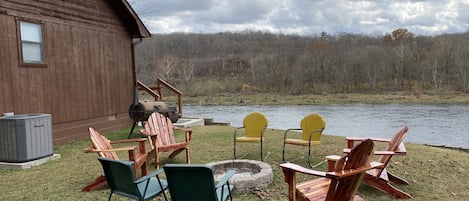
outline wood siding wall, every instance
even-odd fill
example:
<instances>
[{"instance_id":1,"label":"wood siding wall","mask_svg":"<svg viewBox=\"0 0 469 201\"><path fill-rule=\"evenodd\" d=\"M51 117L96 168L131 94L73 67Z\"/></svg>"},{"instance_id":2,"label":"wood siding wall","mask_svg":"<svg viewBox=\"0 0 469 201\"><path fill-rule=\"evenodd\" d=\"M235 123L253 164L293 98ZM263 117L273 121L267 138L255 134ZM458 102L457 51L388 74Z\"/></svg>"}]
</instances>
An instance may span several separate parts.
<instances>
[{"instance_id":1,"label":"wood siding wall","mask_svg":"<svg viewBox=\"0 0 469 201\"><path fill-rule=\"evenodd\" d=\"M87 127L92 126L104 129L113 129L127 125L131 122L127 114L128 108L132 101L133 91L133 73L132 40L127 28L116 12L112 8L112 1L106 0L70 0L66 1L46 0L29 1L25 0L1 0L0 6L0 115L6 112L15 112L15 114L40 113L47 113L52 114L54 141L55 145L87 135ZM31 20L43 24L45 55L47 64L46 68L23 67L19 66L18 55L19 50L17 32L17 20Z\"/></svg>"}]
</instances>

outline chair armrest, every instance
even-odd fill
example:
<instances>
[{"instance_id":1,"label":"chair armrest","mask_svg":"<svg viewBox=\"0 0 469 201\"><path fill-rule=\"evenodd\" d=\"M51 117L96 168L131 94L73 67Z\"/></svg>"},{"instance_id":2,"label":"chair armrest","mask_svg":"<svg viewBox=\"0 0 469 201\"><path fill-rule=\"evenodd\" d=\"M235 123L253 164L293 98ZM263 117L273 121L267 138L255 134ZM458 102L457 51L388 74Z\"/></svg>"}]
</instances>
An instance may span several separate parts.
<instances>
[{"instance_id":1,"label":"chair armrest","mask_svg":"<svg viewBox=\"0 0 469 201\"><path fill-rule=\"evenodd\" d=\"M356 137L346 137L346 140L349 141L362 141L368 139L369 139L376 142L388 142L392 141L390 139L378 138L372 138Z\"/></svg>"},{"instance_id":2,"label":"chair armrest","mask_svg":"<svg viewBox=\"0 0 469 201\"><path fill-rule=\"evenodd\" d=\"M149 138L137 138L133 139L127 139L111 141L110 143L112 144L127 143L138 143L138 148L140 154L142 154L146 152L145 143L148 139ZM136 155L134 155L134 153L129 152L129 158L133 158L132 159L136 157ZM136 151L137 149L135 146L134 146L132 150L127 149L123 149L124 150L132 151ZM113 149L113 150L118 151L122 151L122 150L122 148Z\"/></svg>"},{"instance_id":3,"label":"chair armrest","mask_svg":"<svg viewBox=\"0 0 469 201\"><path fill-rule=\"evenodd\" d=\"M352 169L339 171L335 172L327 172L326 175L327 178L338 179L349 176L361 173L371 169L378 168L382 166L383 166L383 164L378 162L373 162L369 164L356 169Z\"/></svg>"},{"instance_id":4,"label":"chair armrest","mask_svg":"<svg viewBox=\"0 0 469 201\"><path fill-rule=\"evenodd\" d=\"M335 172L326 172L318 171L306 168L303 167L292 163L286 163L279 165L283 168L293 170L293 171L305 174L322 177L333 178L340 178L356 174L372 169L381 167L384 164L377 162L371 162L370 164L361 168L356 169L339 171Z\"/></svg>"},{"instance_id":5,"label":"chair armrest","mask_svg":"<svg viewBox=\"0 0 469 201\"><path fill-rule=\"evenodd\" d=\"M173 125L173 130L179 130L184 132L185 134L185 141L187 142L191 140L192 130L191 128L182 128L174 126Z\"/></svg>"},{"instance_id":6,"label":"chair armrest","mask_svg":"<svg viewBox=\"0 0 469 201\"><path fill-rule=\"evenodd\" d=\"M147 191L149 188L150 180L152 177L156 177L157 181L165 200L167 200L167 198L164 191L168 188L166 187L168 187L166 182L163 184L158 175L164 172L165 171L161 168L147 175L143 176L140 178L134 181L134 184L138 185L139 183L146 182L145 187L143 190L143 195L146 195Z\"/></svg>"},{"instance_id":7,"label":"chair armrest","mask_svg":"<svg viewBox=\"0 0 469 201\"><path fill-rule=\"evenodd\" d=\"M403 142L401 142L397 149L394 151L374 151L374 155L406 155L406 150L405 146ZM349 153L351 149L349 146L349 148L342 149L344 153ZM347 145L350 146L350 144Z\"/></svg>"},{"instance_id":8,"label":"chair armrest","mask_svg":"<svg viewBox=\"0 0 469 201\"><path fill-rule=\"evenodd\" d=\"M391 155L391 156L396 154L396 152L392 151L374 151L374 155Z\"/></svg>"},{"instance_id":9,"label":"chair armrest","mask_svg":"<svg viewBox=\"0 0 469 201\"><path fill-rule=\"evenodd\" d=\"M143 135L147 136L151 135L149 132L148 133L146 129L140 129L140 131L139 132Z\"/></svg>"},{"instance_id":10,"label":"chair armrest","mask_svg":"<svg viewBox=\"0 0 469 201\"><path fill-rule=\"evenodd\" d=\"M357 141L363 141L367 139L369 139L375 142L385 142L390 143L391 141L390 139L378 138L372 138L356 137L348 137L344 138L347 140L347 148L351 149L354 145L354 142Z\"/></svg>"},{"instance_id":11,"label":"chair armrest","mask_svg":"<svg viewBox=\"0 0 469 201\"><path fill-rule=\"evenodd\" d=\"M137 184L145 181L151 178L152 177L154 177L164 172L165 171L161 168L162 169L159 169L155 171L151 172L151 173L141 177L141 178L138 179L133 182L136 184Z\"/></svg>"},{"instance_id":12,"label":"chair armrest","mask_svg":"<svg viewBox=\"0 0 469 201\"><path fill-rule=\"evenodd\" d=\"M311 141L311 138L313 134L317 132L322 133L322 131L325 129L320 129L318 130L312 130L309 134L309 141Z\"/></svg>"},{"instance_id":13,"label":"chair armrest","mask_svg":"<svg viewBox=\"0 0 469 201\"><path fill-rule=\"evenodd\" d=\"M111 140L110 143L111 144L128 143L139 142L144 142L148 139L146 138L134 138L136 139L131 139L115 140Z\"/></svg>"},{"instance_id":14,"label":"chair armrest","mask_svg":"<svg viewBox=\"0 0 469 201\"><path fill-rule=\"evenodd\" d=\"M284 139L286 139L286 136L289 131L297 130L301 130L301 128L289 128L291 129L287 129L284 133Z\"/></svg>"},{"instance_id":15,"label":"chair armrest","mask_svg":"<svg viewBox=\"0 0 469 201\"><path fill-rule=\"evenodd\" d=\"M326 177L327 172L318 171L306 168L303 167L292 163L284 163L279 165L284 169L287 169L292 170L295 172L297 172L310 175L322 177Z\"/></svg>"},{"instance_id":16,"label":"chair armrest","mask_svg":"<svg viewBox=\"0 0 469 201\"><path fill-rule=\"evenodd\" d=\"M98 151L92 147L91 146L86 148L83 150L85 153L93 153L100 152Z\"/></svg>"},{"instance_id":17,"label":"chair armrest","mask_svg":"<svg viewBox=\"0 0 469 201\"><path fill-rule=\"evenodd\" d=\"M244 126L242 127L238 127L234 129L234 137L236 140L236 134L239 129L241 129L246 128Z\"/></svg>"},{"instance_id":18,"label":"chair armrest","mask_svg":"<svg viewBox=\"0 0 469 201\"><path fill-rule=\"evenodd\" d=\"M242 129L246 127L243 126L241 127L239 127L235 128L235 131L239 129Z\"/></svg>"},{"instance_id":19,"label":"chair armrest","mask_svg":"<svg viewBox=\"0 0 469 201\"><path fill-rule=\"evenodd\" d=\"M186 132L190 132L193 130L190 128L183 128L175 126L173 126L173 129L176 130L180 130Z\"/></svg>"},{"instance_id":20,"label":"chair armrest","mask_svg":"<svg viewBox=\"0 0 469 201\"><path fill-rule=\"evenodd\" d=\"M136 146L129 146L127 147L122 147L113 149L101 150L90 147L84 149L84 152L87 153L92 153L107 152L124 151L128 151L135 150L136 148Z\"/></svg>"},{"instance_id":21,"label":"chair armrest","mask_svg":"<svg viewBox=\"0 0 469 201\"><path fill-rule=\"evenodd\" d=\"M215 188L219 188L226 184L228 181L236 172L235 170L229 170L217 184L215 187Z\"/></svg>"},{"instance_id":22,"label":"chair armrest","mask_svg":"<svg viewBox=\"0 0 469 201\"><path fill-rule=\"evenodd\" d=\"M404 143L405 142L401 142L398 147L395 151L396 155L406 155L406 149Z\"/></svg>"},{"instance_id":23,"label":"chair armrest","mask_svg":"<svg viewBox=\"0 0 469 201\"><path fill-rule=\"evenodd\" d=\"M394 155L398 153L391 151L374 151L374 155ZM346 153L350 153L351 149L345 148L347 149L343 149L343 152Z\"/></svg>"},{"instance_id":24,"label":"chair armrest","mask_svg":"<svg viewBox=\"0 0 469 201\"><path fill-rule=\"evenodd\" d=\"M127 147L123 147L110 149L104 150L99 150L102 152L108 152L123 151L131 151L136 149L136 146L129 146Z\"/></svg>"}]
</instances>

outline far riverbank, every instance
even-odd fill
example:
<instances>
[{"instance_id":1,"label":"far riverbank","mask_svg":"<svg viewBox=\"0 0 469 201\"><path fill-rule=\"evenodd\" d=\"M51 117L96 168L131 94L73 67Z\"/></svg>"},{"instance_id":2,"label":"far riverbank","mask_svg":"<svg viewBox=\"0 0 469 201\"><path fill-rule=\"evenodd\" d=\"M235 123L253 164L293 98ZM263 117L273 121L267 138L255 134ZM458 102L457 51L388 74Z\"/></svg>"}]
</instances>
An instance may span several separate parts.
<instances>
[{"instance_id":1,"label":"far riverbank","mask_svg":"<svg viewBox=\"0 0 469 201\"><path fill-rule=\"evenodd\" d=\"M359 94L355 93L345 94L324 94L318 95L314 94L298 95L294 95L270 93L248 93L226 94L218 94L210 96L199 96L195 97L183 96L182 101L183 105L236 105L240 106L245 105L322 105L345 104L357 103L368 104L469 104L469 94L448 93L436 94L431 93L419 94L412 94L408 92L395 92L397 93L375 94Z\"/></svg>"}]
</instances>

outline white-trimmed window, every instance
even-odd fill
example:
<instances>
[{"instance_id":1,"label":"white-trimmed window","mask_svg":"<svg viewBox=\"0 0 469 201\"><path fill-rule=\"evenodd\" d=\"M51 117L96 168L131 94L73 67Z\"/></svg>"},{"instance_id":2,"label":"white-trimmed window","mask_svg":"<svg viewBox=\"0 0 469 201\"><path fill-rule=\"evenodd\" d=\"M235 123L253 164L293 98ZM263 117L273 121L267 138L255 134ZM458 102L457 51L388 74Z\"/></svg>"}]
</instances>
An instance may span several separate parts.
<instances>
[{"instance_id":1,"label":"white-trimmed window","mask_svg":"<svg viewBox=\"0 0 469 201\"><path fill-rule=\"evenodd\" d=\"M23 21L19 21L19 31L21 51L20 52L20 62L27 65L32 63L33 65L37 64L42 65L40 64L45 64L44 54L43 39L43 29L42 24L30 22Z\"/></svg>"}]
</instances>

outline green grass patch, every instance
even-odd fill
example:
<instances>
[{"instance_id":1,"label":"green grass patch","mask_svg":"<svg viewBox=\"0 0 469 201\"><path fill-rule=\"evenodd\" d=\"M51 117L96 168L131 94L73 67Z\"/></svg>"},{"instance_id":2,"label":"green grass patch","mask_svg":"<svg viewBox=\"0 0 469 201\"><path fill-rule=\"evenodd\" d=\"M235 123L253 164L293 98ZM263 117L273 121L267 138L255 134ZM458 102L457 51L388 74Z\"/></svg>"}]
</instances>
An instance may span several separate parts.
<instances>
[{"instance_id":1,"label":"green grass patch","mask_svg":"<svg viewBox=\"0 0 469 201\"><path fill-rule=\"evenodd\" d=\"M107 188L85 193L79 191L102 173L96 154L84 153L83 149L87 147L90 140L86 138L61 146L55 147L54 153L62 155L60 159L24 170L0 170L1 193L0 200L105 200L110 192ZM416 144L406 143L408 155L394 157L389 167L390 171L410 181L410 186L397 186L401 189L413 195L415 200L465 200L469 195L469 154L461 151L432 147ZM215 161L233 159L233 127L225 126L201 126L194 128L191 144L191 159L193 164L203 164ZM283 131L268 129L266 133L266 137L264 153L268 156L265 161L271 165L274 171L273 182L267 188L248 193L234 195L234 200L287 200L287 186L283 179L283 175L280 169L283 135ZM341 150L347 145L343 137L324 135L321 144L313 147L313 163L318 163L324 160L326 155L341 154ZM357 193L367 200L396 200L390 196L364 184L362 184ZM307 148L301 147L287 146L287 157L296 163L307 167ZM246 159L259 160L259 144L238 143L237 152ZM123 139L127 137L130 128L104 134L110 139ZM162 163L185 163L184 152L171 160L167 158L168 154L163 152ZM314 169L318 170L325 170L327 165L323 164ZM120 196L114 196L112 200L129 200ZM118 153L121 159L127 159L127 153ZM153 164L149 162L148 171L154 171ZM177 138L183 138L182 133L177 133ZM300 180L312 178L301 176ZM385 145L377 145L378 148Z\"/></svg>"}]
</instances>

